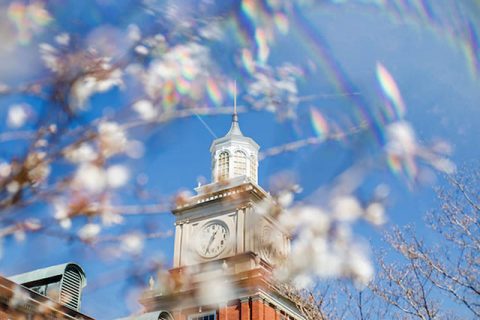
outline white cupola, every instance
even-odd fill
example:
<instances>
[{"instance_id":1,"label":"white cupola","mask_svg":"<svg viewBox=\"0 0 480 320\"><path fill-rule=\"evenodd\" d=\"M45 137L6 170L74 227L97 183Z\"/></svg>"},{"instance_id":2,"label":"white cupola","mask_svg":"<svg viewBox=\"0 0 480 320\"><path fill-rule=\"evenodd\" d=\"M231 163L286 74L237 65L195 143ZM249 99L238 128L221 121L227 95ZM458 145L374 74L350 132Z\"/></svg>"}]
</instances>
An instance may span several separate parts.
<instances>
[{"instance_id":1,"label":"white cupola","mask_svg":"<svg viewBox=\"0 0 480 320\"><path fill-rule=\"evenodd\" d=\"M256 184L258 184L258 155L259 145L252 139L243 135L240 129L238 121L238 116L235 105L231 127L226 135L213 141L210 149L212 156L212 183L227 181L235 177L244 176Z\"/></svg>"}]
</instances>

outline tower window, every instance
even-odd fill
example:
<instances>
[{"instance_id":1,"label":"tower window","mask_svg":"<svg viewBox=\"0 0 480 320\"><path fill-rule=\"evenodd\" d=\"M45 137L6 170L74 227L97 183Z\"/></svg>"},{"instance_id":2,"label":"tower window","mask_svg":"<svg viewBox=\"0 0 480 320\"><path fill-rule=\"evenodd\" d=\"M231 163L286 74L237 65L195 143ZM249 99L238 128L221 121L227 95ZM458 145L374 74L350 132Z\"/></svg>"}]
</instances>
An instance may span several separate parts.
<instances>
[{"instance_id":1,"label":"tower window","mask_svg":"<svg viewBox=\"0 0 480 320\"><path fill-rule=\"evenodd\" d=\"M257 163L256 159L254 155L253 154L250 158L250 178L254 181L256 182L257 180Z\"/></svg>"},{"instance_id":2,"label":"tower window","mask_svg":"<svg viewBox=\"0 0 480 320\"><path fill-rule=\"evenodd\" d=\"M247 168L246 164L247 160L246 154L242 151L239 150L235 152L234 157L234 176L237 176L246 175Z\"/></svg>"},{"instance_id":3,"label":"tower window","mask_svg":"<svg viewBox=\"0 0 480 320\"><path fill-rule=\"evenodd\" d=\"M219 181L228 179L229 173L229 156L228 152L222 152L219 156L218 175L218 179L221 180Z\"/></svg>"}]
</instances>

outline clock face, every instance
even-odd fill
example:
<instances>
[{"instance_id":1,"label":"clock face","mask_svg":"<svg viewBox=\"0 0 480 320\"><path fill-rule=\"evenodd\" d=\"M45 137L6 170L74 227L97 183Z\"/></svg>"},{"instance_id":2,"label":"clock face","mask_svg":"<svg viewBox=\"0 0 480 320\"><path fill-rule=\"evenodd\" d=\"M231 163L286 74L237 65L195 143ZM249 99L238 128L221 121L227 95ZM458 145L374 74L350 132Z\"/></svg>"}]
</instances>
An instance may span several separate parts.
<instances>
[{"instance_id":1,"label":"clock face","mask_svg":"<svg viewBox=\"0 0 480 320\"><path fill-rule=\"evenodd\" d=\"M224 222L218 221L212 221L203 226L199 233L197 251L202 257L208 258L212 258L217 256L225 250L229 236L229 232L228 228Z\"/></svg>"}]
</instances>

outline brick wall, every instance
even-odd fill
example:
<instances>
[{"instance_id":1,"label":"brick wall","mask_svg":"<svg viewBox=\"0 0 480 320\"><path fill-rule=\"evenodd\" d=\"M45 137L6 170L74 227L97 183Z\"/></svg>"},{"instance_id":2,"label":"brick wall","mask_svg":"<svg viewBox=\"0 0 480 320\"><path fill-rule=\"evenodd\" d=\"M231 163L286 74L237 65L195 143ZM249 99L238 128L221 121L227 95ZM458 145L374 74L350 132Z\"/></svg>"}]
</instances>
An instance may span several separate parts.
<instances>
[{"instance_id":1,"label":"brick wall","mask_svg":"<svg viewBox=\"0 0 480 320\"><path fill-rule=\"evenodd\" d=\"M282 317L282 313L274 306L263 300L258 298L251 299L246 299L230 301L228 304L221 305L218 309L216 313L218 320L276 320L291 319L288 317ZM175 320L188 320L188 316L199 312L198 308L193 308L175 312L173 314ZM205 312L209 310L201 310Z\"/></svg>"}]
</instances>

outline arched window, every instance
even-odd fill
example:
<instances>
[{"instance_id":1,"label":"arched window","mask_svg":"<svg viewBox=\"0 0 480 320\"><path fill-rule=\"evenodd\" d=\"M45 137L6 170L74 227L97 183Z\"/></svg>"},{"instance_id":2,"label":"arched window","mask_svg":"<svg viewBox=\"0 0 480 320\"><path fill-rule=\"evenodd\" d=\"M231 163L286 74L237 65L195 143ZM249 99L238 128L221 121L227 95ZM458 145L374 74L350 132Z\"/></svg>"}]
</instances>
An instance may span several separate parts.
<instances>
[{"instance_id":1,"label":"arched window","mask_svg":"<svg viewBox=\"0 0 480 320\"><path fill-rule=\"evenodd\" d=\"M228 179L229 173L229 156L228 152L223 152L219 155L218 166L218 179L221 180L219 181Z\"/></svg>"},{"instance_id":2,"label":"arched window","mask_svg":"<svg viewBox=\"0 0 480 320\"><path fill-rule=\"evenodd\" d=\"M234 176L237 176L246 175L247 167L246 168L247 162L246 164L247 160L246 154L242 151L238 150L234 153L234 162L233 166L234 172Z\"/></svg>"},{"instance_id":3,"label":"arched window","mask_svg":"<svg viewBox=\"0 0 480 320\"><path fill-rule=\"evenodd\" d=\"M250 158L250 178L255 182L257 182L257 163L256 158L253 154Z\"/></svg>"}]
</instances>

